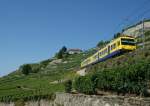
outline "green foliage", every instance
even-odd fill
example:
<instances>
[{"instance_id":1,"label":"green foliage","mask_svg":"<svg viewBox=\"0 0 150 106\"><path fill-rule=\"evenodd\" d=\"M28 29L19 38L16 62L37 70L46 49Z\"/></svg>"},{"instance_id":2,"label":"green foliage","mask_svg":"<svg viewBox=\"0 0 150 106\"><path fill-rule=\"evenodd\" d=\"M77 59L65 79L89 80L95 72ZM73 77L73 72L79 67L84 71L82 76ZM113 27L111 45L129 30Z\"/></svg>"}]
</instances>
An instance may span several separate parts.
<instances>
[{"instance_id":1,"label":"green foliage","mask_svg":"<svg viewBox=\"0 0 150 106\"><path fill-rule=\"evenodd\" d=\"M56 55L56 56L58 59L62 59L63 58L63 54L60 50Z\"/></svg>"},{"instance_id":2,"label":"green foliage","mask_svg":"<svg viewBox=\"0 0 150 106\"><path fill-rule=\"evenodd\" d=\"M28 75L32 70L31 66L29 65L31 64L26 64L22 66L20 67L22 68L20 68L22 72L24 75Z\"/></svg>"},{"instance_id":3,"label":"green foliage","mask_svg":"<svg viewBox=\"0 0 150 106\"><path fill-rule=\"evenodd\" d=\"M71 80L67 80L65 83L65 91L66 93L70 93L72 90L72 81Z\"/></svg>"},{"instance_id":4,"label":"green foliage","mask_svg":"<svg viewBox=\"0 0 150 106\"><path fill-rule=\"evenodd\" d=\"M109 41L105 41L101 40L102 41L98 42L97 47L101 48L107 44L108 42L109 44Z\"/></svg>"},{"instance_id":5,"label":"green foliage","mask_svg":"<svg viewBox=\"0 0 150 106\"><path fill-rule=\"evenodd\" d=\"M69 83L66 88L64 85L63 80L69 79L73 80L76 76L75 72L72 71L80 68L80 63L86 58L95 52L94 48L90 50L80 54L68 55L65 52L63 55L63 60L64 62L57 64L48 64L54 59L49 59L41 62L37 64L30 64L31 68L27 68L29 73L28 72L27 76L22 75L22 66L19 71L14 72L14 73L2 78L0 78L0 101L6 102L22 100L26 101L29 100L38 100L43 98L46 99L52 99L56 98L52 94L56 92L61 92L70 91L71 87ZM91 70L96 73L93 73L89 75L91 76L80 77L76 79L74 83L75 87L75 89L79 92L87 94L92 94L96 93L94 89L98 89L106 91L112 91L120 93L131 93L147 95L147 81L150 80L150 71L149 73L150 65L150 58L149 51L150 49L138 50L132 53L129 53L120 57L114 58L101 63L95 65L93 69L91 66ZM62 51L66 51L64 48ZM52 82L57 82L58 80L58 83L54 83Z\"/></svg>"},{"instance_id":6,"label":"green foliage","mask_svg":"<svg viewBox=\"0 0 150 106\"><path fill-rule=\"evenodd\" d=\"M137 40L137 44L145 42L146 43L150 41L150 31L147 31L143 34L145 35L144 38L141 36L139 36L135 39Z\"/></svg>"},{"instance_id":7,"label":"green foliage","mask_svg":"<svg viewBox=\"0 0 150 106\"><path fill-rule=\"evenodd\" d=\"M144 93L142 92L143 90L146 86L146 81L145 77L146 73L144 72L147 72L145 69L143 74L143 70L137 70L134 68L135 69L130 68L132 69L128 69L116 68L118 69L105 70L101 72L98 72L97 75L98 75L97 78L97 88L103 90L114 91L120 93L132 93L139 94L137 95ZM135 70L137 71L134 71Z\"/></svg>"},{"instance_id":8,"label":"green foliage","mask_svg":"<svg viewBox=\"0 0 150 106\"><path fill-rule=\"evenodd\" d=\"M148 36L150 36L150 31L146 31L145 34L146 38Z\"/></svg>"},{"instance_id":9,"label":"green foliage","mask_svg":"<svg viewBox=\"0 0 150 106\"><path fill-rule=\"evenodd\" d=\"M61 59L68 56L67 49L65 46L63 46L56 55L57 58L60 59Z\"/></svg>"},{"instance_id":10,"label":"green foliage","mask_svg":"<svg viewBox=\"0 0 150 106\"><path fill-rule=\"evenodd\" d=\"M121 33L116 33L118 34L114 34L114 39L115 39L121 36Z\"/></svg>"},{"instance_id":11,"label":"green foliage","mask_svg":"<svg viewBox=\"0 0 150 106\"><path fill-rule=\"evenodd\" d=\"M85 77L80 77L75 80L74 86L77 91L81 93L90 94L94 94L95 92L94 84L91 79L91 78L87 76Z\"/></svg>"},{"instance_id":12,"label":"green foliage","mask_svg":"<svg viewBox=\"0 0 150 106\"><path fill-rule=\"evenodd\" d=\"M41 61L40 64L41 67L45 68L53 59L46 59L48 60Z\"/></svg>"},{"instance_id":13,"label":"green foliage","mask_svg":"<svg viewBox=\"0 0 150 106\"><path fill-rule=\"evenodd\" d=\"M81 61L86 58L90 55L93 54L93 50L87 52L83 54L77 54L69 55L65 58L62 60L68 62L66 63L62 63L64 62L57 64L48 64L54 60L55 59L48 59L39 63L35 64L30 64L30 65L32 69L30 72L30 74L26 76L24 75L22 75L21 66L19 70L12 73L5 77L1 78L0 79L0 101L4 101L5 102L22 100L26 101L31 100L38 100L43 98L45 99L49 99L51 100L55 98L55 96L51 94L53 94L56 92L65 92L64 80L69 79L73 80L77 75L76 74L73 70L76 69L78 69L80 66ZM59 82L57 83L52 83L54 82ZM35 71L38 70L39 68L39 71Z\"/></svg>"},{"instance_id":14,"label":"green foliage","mask_svg":"<svg viewBox=\"0 0 150 106\"><path fill-rule=\"evenodd\" d=\"M30 65L32 69L31 72L32 73L37 73L41 71L41 69L42 65L38 64L32 64Z\"/></svg>"},{"instance_id":15,"label":"green foliage","mask_svg":"<svg viewBox=\"0 0 150 106\"><path fill-rule=\"evenodd\" d=\"M67 49L64 45L61 50L64 54L65 53L67 52Z\"/></svg>"}]
</instances>

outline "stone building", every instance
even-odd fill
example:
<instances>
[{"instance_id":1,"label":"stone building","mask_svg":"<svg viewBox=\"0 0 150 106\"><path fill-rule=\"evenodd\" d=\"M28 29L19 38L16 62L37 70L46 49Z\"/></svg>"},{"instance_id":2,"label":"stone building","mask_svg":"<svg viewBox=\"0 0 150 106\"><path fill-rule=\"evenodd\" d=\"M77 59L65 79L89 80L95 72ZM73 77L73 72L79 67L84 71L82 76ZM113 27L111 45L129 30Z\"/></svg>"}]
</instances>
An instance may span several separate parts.
<instances>
[{"instance_id":1,"label":"stone building","mask_svg":"<svg viewBox=\"0 0 150 106\"><path fill-rule=\"evenodd\" d=\"M68 52L70 54L77 54L82 53L82 50L80 49L69 49Z\"/></svg>"}]
</instances>

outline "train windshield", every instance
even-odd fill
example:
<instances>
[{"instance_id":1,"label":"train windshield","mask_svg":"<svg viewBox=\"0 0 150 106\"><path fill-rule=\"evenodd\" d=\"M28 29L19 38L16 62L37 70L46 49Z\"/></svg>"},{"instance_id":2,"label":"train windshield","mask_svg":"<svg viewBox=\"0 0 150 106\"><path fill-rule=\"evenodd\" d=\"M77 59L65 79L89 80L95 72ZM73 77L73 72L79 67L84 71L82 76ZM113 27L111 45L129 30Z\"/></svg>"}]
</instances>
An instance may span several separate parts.
<instances>
[{"instance_id":1,"label":"train windshield","mask_svg":"<svg viewBox=\"0 0 150 106\"><path fill-rule=\"evenodd\" d=\"M122 45L133 45L134 47L135 43L135 40L133 39L128 39L122 38L121 41Z\"/></svg>"}]
</instances>

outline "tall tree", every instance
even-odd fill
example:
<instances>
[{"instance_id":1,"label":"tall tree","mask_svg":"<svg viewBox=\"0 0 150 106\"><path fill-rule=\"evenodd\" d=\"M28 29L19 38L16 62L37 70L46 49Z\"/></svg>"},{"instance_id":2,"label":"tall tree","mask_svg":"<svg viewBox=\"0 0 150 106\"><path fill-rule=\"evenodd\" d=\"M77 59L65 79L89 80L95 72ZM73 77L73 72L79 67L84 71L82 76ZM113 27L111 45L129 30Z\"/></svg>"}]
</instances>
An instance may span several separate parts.
<instances>
[{"instance_id":1,"label":"tall tree","mask_svg":"<svg viewBox=\"0 0 150 106\"><path fill-rule=\"evenodd\" d=\"M32 70L32 67L28 64L24 64L26 65L21 66L21 70L24 75L28 75Z\"/></svg>"},{"instance_id":2,"label":"tall tree","mask_svg":"<svg viewBox=\"0 0 150 106\"><path fill-rule=\"evenodd\" d=\"M67 52L67 49L64 45L61 50L62 54L63 53Z\"/></svg>"},{"instance_id":3,"label":"tall tree","mask_svg":"<svg viewBox=\"0 0 150 106\"><path fill-rule=\"evenodd\" d=\"M58 59L62 59L63 58L66 53L67 55L67 49L64 45L59 51L56 56L57 56Z\"/></svg>"},{"instance_id":4,"label":"tall tree","mask_svg":"<svg viewBox=\"0 0 150 106\"><path fill-rule=\"evenodd\" d=\"M121 33L116 33L118 34L114 34L114 39L115 39L121 36Z\"/></svg>"},{"instance_id":5,"label":"tall tree","mask_svg":"<svg viewBox=\"0 0 150 106\"><path fill-rule=\"evenodd\" d=\"M104 45L104 41L102 39L99 43L98 41L97 47L100 47Z\"/></svg>"}]
</instances>

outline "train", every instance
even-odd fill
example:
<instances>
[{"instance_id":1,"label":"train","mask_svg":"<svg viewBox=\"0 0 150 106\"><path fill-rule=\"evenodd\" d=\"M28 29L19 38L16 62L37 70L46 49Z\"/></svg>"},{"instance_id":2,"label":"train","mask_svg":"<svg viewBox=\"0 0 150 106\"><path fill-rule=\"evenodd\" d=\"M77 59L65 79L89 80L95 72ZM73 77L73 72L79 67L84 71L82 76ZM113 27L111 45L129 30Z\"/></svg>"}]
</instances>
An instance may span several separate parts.
<instances>
[{"instance_id":1,"label":"train","mask_svg":"<svg viewBox=\"0 0 150 106\"><path fill-rule=\"evenodd\" d=\"M111 41L105 46L101 49L99 50L93 55L89 57L82 62L81 63L81 68L84 68L97 63L102 62L108 59L116 56L119 55L123 54L123 53L135 50L137 48L136 45L136 41L135 37L131 36L123 35L125 36L121 36Z\"/></svg>"}]
</instances>

